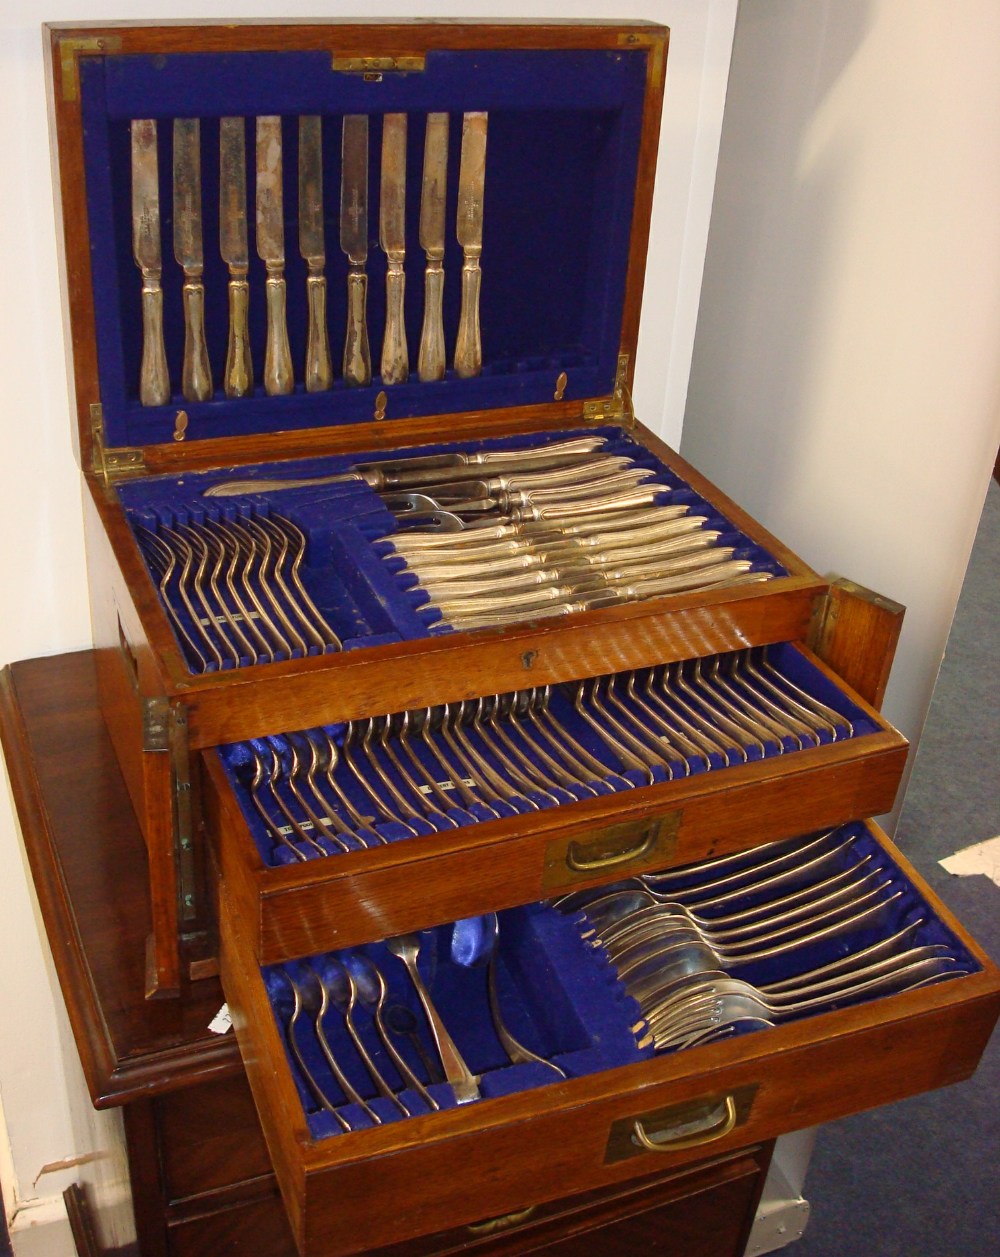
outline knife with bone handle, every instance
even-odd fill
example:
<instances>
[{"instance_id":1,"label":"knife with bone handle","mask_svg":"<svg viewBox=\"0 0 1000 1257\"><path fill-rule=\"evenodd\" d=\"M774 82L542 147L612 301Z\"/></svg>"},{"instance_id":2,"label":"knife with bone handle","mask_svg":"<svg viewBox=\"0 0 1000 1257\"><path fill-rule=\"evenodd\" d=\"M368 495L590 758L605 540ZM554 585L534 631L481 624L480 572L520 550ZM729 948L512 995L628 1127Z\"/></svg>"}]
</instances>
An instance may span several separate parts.
<instances>
[{"instance_id":1,"label":"knife with bone handle","mask_svg":"<svg viewBox=\"0 0 1000 1257\"><path fill-rule=\"evenodd\" d=\"M506 470L499 467L486 468L487 475L483 475L484 468L455 469L433 479L424 471L413 485L431 494L438 488L452 496L461 491L462 483L473 487L475 497L508 489L555 488L565 484L571 485L590 480L597 481L636 467L629 456L594 454L563 456L557 463L542 450L539 459L516 463ZM641 474L652 475L652 471L644 470Z\"/></svg>"},{"instance_id":2,"label":"knife with bone handle","mask_svg":"<svg viewBox=\"0 0 1000 1257\"><path fill-rule=\"evenodd\" d=\"M421 381L437 381L444 377L446 362L443 317L443 305L445 229L445 204L449 118L445 111L427 114L419 224L419 240L426 257L423 320L418 356L418 376Z\"/></svg>"},{"instance_id":3,"label":"knife with bone handle","mask_svg":"<svg viewBox=\"0 0 1000 1257\"><path fill-rule=\"evenodd\" d=\"M331 387L333 378L327 322L327 285L325 275L326 259L323 214L322 119L316 115L303 115L298 118L299 136L298 163L298 231L299 251L307 267L306 288L308 324L304 373L304 384L307 392L325 391Z\"/></svg>"},{"instance_id":4,"label":"knife with bone handle","mask_svg":"<svg viewBox=\"0 0 1000 1257\"><path fill-rule=\"evenodd\" d=\"M256 117L256 239L257 251L265 265L267 276L265 285L267 316L267 327L263 384L268 395L280 395L292 392L294 381L286 319L286 298L283 193L282 133L280 116L270 115Z\"/></svg>"},{"instance_id":5,"label":"knife with bone handle","mask_svg":"<svg viewBox=\"0 0 1000 1257\"><path fill-rule=\"evenodd\" d=\"M142 276L141 302L142 316L142 351L139 382L139 397L143 406L163 405L170 400L170 386L164 339L163 320L162 260L157 141L157 122L152 119L139 119L130 123L132 180L131 197L133 256Z\"/></svg>"},{"instance_id":6,"label":"knife with bone handle","mask_svg":"<svg viewBox=\"0 0 1000 1257\"><path fill-rule=\"evenodd\" d=\"M553 544L568 545L585 552L590 548L623 546L641 542L664 540L696 532L707 524L709 517L690 515L670 518L648 524L642 522L644 515L655 513L656 507L650 511L629 515L627 526L618 531L574 533L548 525L530 523L518 525L512 536L497 540L482 540L479 530L461 536L434 534L433 540L440 544L408 546L407 541L417 535L412 531L391 535L382 539L392 544L401 557L412 555L415 562L430 558L435 562L460 564L490 557L531 551L537 545ZM607 517L599 517L602 524Z\"/></svg>"},{"instance_id":7,"label":"knife with bone handle","mask_svg":"<svg viewBox=\"0 0 1000 1257\"><path fill-rule=\"evenodd\" d=\"M601 540L591 541L593 537L609 536L621 532L632 533L638 527L675 528L682 530L687 520L697 520L700 525L706 517L689 515L692 507L684 503L666 506L637 507L577 523L561 523L554 525L541 522L526 521L520 527L523 535L530 538L536 531L547 532L557 525L561 535L576 540L578 544L602 544Z\"/></svg>"},{"instance_id":8,"label":"knife with bone handle","mask_svg":"<svg viewBox=\"0 0 1000 1257\"><path fill-rule=\"evenodd\" d=\"M204 491L203 496L220 497L353 482L364 479L375 489L416 487L440 476L477 479L482 474L479 469L485 466L500 471L507 469L531 470L585 462L604 445L604 437L572 439L543 446L501 451L460 452L357 463L352 471L319 477L278 479L244 479L218 482Z\"/></svg>"},{"instance_id":9,"label":"knife with bone handle","mask_svg":"<svg viewBox=\"0 0 1000 1257\"><path fill-rule=\"evenodd\" d=\"M368 115L346 115L343 120L340 232L340 245L348 260L347 287L347 317L343 364L344 382L352 386L365 386L371 383L371 367L366 315L367 282L366 267L368 243Z\"/></svg>"},{"instance_id":10,"label":"knife with bone handle","mask_svg":"<svg viewBox=\"0 0 1000 1257\"><path fill-rule=\"evenodd\" d=\"M575 586L622 583L714 566L718 559L703 553L714 546L720 534L707 532L696 538L685 538L683 548L657 550L645 546L633 554L619 554L614 561L623 566L608 569L603 558L584 556L566 550L547 550L531 556L518 556L517 565L513 570L496 561L460 570L448 567L423 566L411 569L419 578L421 588L434 599L452 602L462 598L484 595L495 596L508 592L517 592L528 587L565 581Z\"/></svg>"},{"instance_id":11,"label":"knife with bone handle","mask_svg":"<svg viewBox=\"0 0 1000 1257\"><path fill-rule=\"evenodd\" d=\"M494 522L478 529L458 532L443 530L439 527L413 528L386 538L400 553L405 554L418 550L475 549L501 539L528 538L555 530L563 537L589 536L597 532L628 531L637 526L649 523L668 522L682 517L690 508L686 505L665 507L649 506L644 503L571 523L562 522L548 523L531 520L504 523Z\"/></svg>"},{"instance_id":12,"label":"knife with bone handle","mask_svg":"<svg viewBox=\"0 0 1000 1257\"><path fill-rule=\"evenodd\" d=\"M386 287L386 315L380 369L382 383L390 386L407 381L409 371L408 351L404 324L405 196L406 170L407 119L406 113L388 113L383 116L379 218L380 245L387 258Z\"/></svg>"},{"instance_id":13,"label":"knife with bone handle","mask_svg":"<svg viewBox=\"0 0 1000 1257\"><path fill-rule=\"evenodd\" d=\"M182 292L185 330L182 376L182 395L188 401L207 401L212 395L212 381L205 332L205 291L203 281L204 262L202 226L200 123L197 118L177 119L173 123L173 243L175 258L185 273Z\"/></svg>"},{"instance_id":14,"label":"knife with bone handle","mask_svg":"<svg viewBox=\"0 0 1000 1257\"><path fill-rule=\"evenodd\" d=\"M482 365L480 318L481 259L487 126L487 114L483 112L468 112L464 115L460 165L457 219L457 239L463 250L461 309L454 359L455 372L461 379L480 375Z\"/></svg>"},{"instance_id":15,"label":"knife with bone handle","mask_svg":"<svg viewBox=\"0 0 1000 1257\"><path fill-rule=\"evenodd\" d=\"M512 505L507 513L494 518L497 525L519 525L528 521L548 521L554 523L607 513L615 514L626 509L655 503L656 498L665 491L662 485L654 484L650 489L642 486L584 500L539 504ZM466 512L476 514L497 509L494 499L488 498L449 504L449 511L455 519Z\"/></svg>"},{"instance_id":16,"label":"knife with bone handle","mask_svg":"<svg viewBox=\"0 0 1000 1257\"><path fill-rule=\"evenodd\" d=\"M413 491L427 498L440 499L439 506L460 511L467 500L494 498L498 506L535 494L544 494L542 501L584 496L596 492L608 492L614 489L633 486L656 473L646 469L635 469L630 460L594 459L589 455L566 460L556 469L543 462L539 468L529 471L530 464L521 464L509 474L498 472L487 480L468 476L465 469L446 470L436 475L398 475L396 481L412 481L412 485L393 485L402 506L407 492Z\"/></svg>"},{"instance_id":17,"label":"knife with bone handle","mask_svg":"<svg viewBox=\"0 0 1000 1257\"><path fill-rule=\"evenodd\" d=\"M708 572L689 573L579 597L535 607L528 611L520 610L485 609L472 614L459 613L446 618L446 623L458 630L471 631L477 629L502 626L523 621L577 613L614 606L651 597L675 593L694 592L759 583L772 579L770 573L750 570L750 560L729 561Z\"/></svg>"},{"instance_id":18,"label":"knife with bone handle","mask_svg":"<svg viewBox=\"0 0 1000 1257\"><path fill-rule=\"evenodd\" d=\"M227 354L224 377L224 390L227 397L238 398L248 395L253 390L253 372L248 328L249 286L248 280L249 264L247 212L245 137L245 121L243 117L221 117L220 122L220 253L229 271L228 290L229 324Z\"/></svg>"},{"instance_id":19,"label":"knife with bone handle","mask_svg":"<svg viewBox=\"0 0 1000 1257\"><path fill-rule=\"evenodd\" d=\"M539 487L545 479L518 475L493 477L489 480L464 480L444 481L419 486L419 491L424 497L438 499L441 507L459 512L469 508L466 502L492 499L495 506L505 510L511 507L538 504L585 501L595 496L644 485L656 474L648 469L630 467L606 470L604 474L590 473L584 464L579 468L575 482L569 476L551 489ZM669 492L667 486L657 483L659 492Z\"/></svg>"},{"instance_id":20,"label":"knife with bone handle","mask_svg":"<svg viewBox=\"0 0 1000 1257\"><path fill-rule=\"evenodd\" d=\"M583 551L557 538L529 549L500 551L492 555L476 555L461 561L442 560L436 552L411 557L408 567L426 588L431 582L464 580L483 576L562 565L584 568L643 562L660 557L673 556L712 547L722 535L715 531L705 530L683 536L649 541L637 540L634 548L597 552Z\"/></svg>"},{"instance_id":21,"label":"knife with bone handle","mask_svg":"<svg viewBox=\"0 0 1000 1257\"><path fill-rule=\"evenodd\" d=\"M490 575L483 579L457 580L449 579L424 587L434 605L444 614L451 610L478 608L486 601L493 600L507 607L530 606L533 598L546 603L555 599L552 589L561 589L561 581L575 594L630 586L641 582L659 580L717 567L732 559L734 551L730 546L666 559L637 556L634 565L610 569L600 569L565 563L545 569L542 579L531 589L532 577L521 573L496 580Z\"/></svg>"}]
</instances>

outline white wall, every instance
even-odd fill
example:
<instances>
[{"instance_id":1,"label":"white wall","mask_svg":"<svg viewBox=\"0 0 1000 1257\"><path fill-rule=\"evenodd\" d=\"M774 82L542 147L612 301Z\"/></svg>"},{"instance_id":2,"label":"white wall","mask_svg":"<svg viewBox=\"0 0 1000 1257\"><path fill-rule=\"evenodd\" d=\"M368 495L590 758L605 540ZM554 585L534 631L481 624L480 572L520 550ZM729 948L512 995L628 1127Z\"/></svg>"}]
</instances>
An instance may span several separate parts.
<instances>
[{"instance_id":1,"label":"white wall","mask_svg":"<svg viewBox=\"0 0 1000 1257\"><path fill-rule=\"evenodd\" d=\"M683 452L820 571L845 574L906 604L908 611L886 703L887 714L914 741L919 735L950 625L1000 437L1000 240L1000 7L992 0L745 0L740 9L684 433Z\"/></svg>"},{"instance_id":2,"label":"white wall","mask_svg":"<svg viewBox=\"0 0 1000 1257\"><path fill-rule=\"evenodd\" d=\"M7 611L0 620L0 662L85 647L89 637L78 475L70 452L70 407L64 369L39 22L45 20L134 20L141 9L133 0L65 0L40 6L31 0L4 0L0 8L0 139L6 176L0 181L0 375L3 380L3 455L0 466L0 589ZM667 95L635 395L640 416L675 445L679 440L737 0L637 0L627 6L627 16L662 21L672 26ZM0 921L0 999L5 1012L0 1028L0 1093L10 1141L9 1156L0 1147L0 1173L8 1208L18 1209L14 1236L19 1253L28 1254L28 1220L48 1220L57 1210L58 1194L76 1171L36 1176L45 1164L89 1152L114 1134L86 1123L78 1069L29 890L10 811L0 800L0 882L5 888L5 909ZM210 7L212 16L326 15L419 16L429 7L414 0L342 5L266 0L225 0ZM428 6L439 16L613 17L615 8L604 0L574 0L574 4L469 0ZM162 8L173 17L204 16L205 6L195 0L175 0ZM51 1234L41 1250L58 1257L57 1239Z\"/></svg>"}]
</instances>

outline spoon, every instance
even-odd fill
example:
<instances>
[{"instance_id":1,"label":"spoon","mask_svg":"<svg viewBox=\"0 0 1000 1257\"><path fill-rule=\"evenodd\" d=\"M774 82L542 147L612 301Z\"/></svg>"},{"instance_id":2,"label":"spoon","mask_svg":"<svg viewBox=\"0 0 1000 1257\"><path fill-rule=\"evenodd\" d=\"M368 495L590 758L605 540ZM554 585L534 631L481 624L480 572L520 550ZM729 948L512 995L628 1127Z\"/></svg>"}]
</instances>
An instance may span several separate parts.
<instances>
[{"instance_id":1,"label":"spoon","mask_svg":"<svg viewBox=\"0 0 1000 1257\"><path fill-rule=\"evenodd\" d=\"M463 1104L480 1098L478 1078L471 1073L443 1022L425 986L417 966L421 943L418 934L410 933L387 939L386 945L390 952L404 963L420 1000L439 1054L446 1078L451 1085L458 1103Z\"/></svg>"}]
</instances>

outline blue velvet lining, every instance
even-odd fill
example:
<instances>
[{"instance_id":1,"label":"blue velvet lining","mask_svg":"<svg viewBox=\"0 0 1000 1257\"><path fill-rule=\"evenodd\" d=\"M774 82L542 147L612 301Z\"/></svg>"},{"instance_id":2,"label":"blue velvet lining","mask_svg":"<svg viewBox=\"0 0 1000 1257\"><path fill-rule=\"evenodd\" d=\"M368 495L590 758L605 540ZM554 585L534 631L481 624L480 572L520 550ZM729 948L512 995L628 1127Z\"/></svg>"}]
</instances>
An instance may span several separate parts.
<instances>
[{"instance_id":1,"label":"blue velvet lining","mask_svg":"<svg viewBox=\"0 0 1000 1257\"><path fill-rule=\"evenodd\" d=\"M143 479L120 484L117 491L131 526L156 531L160 526L176 527L177 523L274 512L292 520L307 537L307 553L301 572L302 580L347 649L452 631L427 604L427 595L384 541L398 525L377 494L361 482L226 498L204 498L204 491L213 483L233 478L325 476L348 471L354 463L389 458L393 455L353 454ZM553 441L580 435L603 435L606 439L605 453L629 456L637 467L651 470L667 488L660 501L689 506L691 514L705 517L704 529L722 532L719 544L735 547L735 558L749 559L755 570L783 576L787 571L650 452L617 427L550 432L463 443L463 450L542 447ZM440 444L407 451L408 455L446 452L459 446ZM189 616L178 598L170 603L190 634ZM178 638L178 644L193 671L200 670L198 661ZM160 582L151 562L149 568L157 586ZM244 660L241 666L263 660Z\"/></svg>"},{"instance_id":2,"label":"blue velvet lining","mask_svg":"<svg viewBox=\"0 0 1000 1257\"><path fill-rule=\"evenodd\" d=\"M357 111L370 115L368 313L374 370L378 365L385 318L385 259L377 244L382 113L397 110L409 114L407 193L406 328L414 368L422 314L424 257L418 237L424 118L429 110L450 112L445 301L445 329L450 358L458 323L462 253L454 234L463 109L490 111L485 193L482 297L483 373L476 379L412 382L388 388L390 419L551 401L556 375L568 373L567 399L610 394L617 366L646 75L645 50L583 50L431 51L423 74L386 75L380 84L331 71L329 54L318 52L213 53L81 58L80 72L100 383L106 442L112 446L169 442L178 405L189 413L188 440L370 421L379 377L368 388L346 388L339 377L329 392L267 397L259 383L264 347L263 267L254 244L253 116L283 114L285 240L289 335L297 377L301 377L305 350L305 267L297 248L297 114L324 115L324 188L331 346L334 362L340 359L346 304L346 260L339 247L340 119ZM171 119L194 115L202 119L202 185L207 337L216 391L208 403L185 402L180 393L183 328L180 269L172 252ZM165 335L173 398L165 407L142 407L137 399L141 350L140 275L132 259L129 122L133 118L158 118ZM227 335L227 272L218 251L218 116L246 115L251 302L250 325L257 385L252 397L228 400L220 390Z\"/></svg>"},{"instance_id":3,"label":"blue velvet lining","mask_svg":"<svg viewBox=\"0 0 1000 1257\"><path fill-rule=\"evenodd\" d=\"M564 915L543 902L500 913L497 983L503 1019L511 1033L534 1053L555 1063L572 1078L650 1058L652 1047L639 1048L630 1027L638 1021L638 1007L626 993L604 951L582 942L579 916ZM497 1039L487 1002L485 966L490 932L476 919L421 932L420 970L441 1017L474 1075L479 1075L482 1098L505 1095L558 1081L556 1073L540 1064L511 1064ZM944 944L967 973L980 967L879 846L864 823L856 822L839 831L852 842L829 864L830 873L851 868L868 855L900 894L875 923L793 953L754 965L730 966L728 971L755 984L773 982L833 962L914 924L907 946ZM354 1087L386 1123L402 1116L389 1100L380 1098L347 1036L341 1013L331 1007L323 1023L333 1055ZM377 965L389 987L386 1008L405 1007L429 1055L435 1052L413 987L401 962L381 943L357 948ZM288 975L307 990L309 968L324 976L332 972L328 957L316 956L263 969L262 974L281 1033L285 1036L294 1001ZM346 1104L322 1054L307 1011L296 1027L296 1042L310 1072L353 1130L373 1124L359 1106ZM337 1120L319 1104L289 1052L287 1060L306 1113L311 1134L316 1140L341 1133ZM376 1035L370 1012L358 1004L353 1015L360 1036L393 1090L403 1084ZM410 1040L398 1035L394 1044L424 1083L430 1081ZM429 1089L441 1108L454 1106L450 1086L438 1083ZM428 1107L411 1088L400 1096L414 1115L428 1112ZM726 904L726 912L739 911L755 902L752 894ZM869 994L829 1004L834 1009L877 997ZM753 1033L754 1025L741 1022L736 1033ZM355 953L333 953L342 961Z\"/></svg>"},{"instance_id":4,"label":"blue velvet lining","mask_svg":"<svg viewBox=\"0 0 1000 1257\"><path fill-rule=\"evenodd\" d=\"M571 1078L645 1058L651 1050L638 1048L629 1028L639 1011L624 993L604 955L584 944L574 922L546 905L536 904L499 913L500 941L496 971L498 998L506 1027L527 1049L559 1066ZM557 1079L555 1072L538 1063L511 1064L498 1040L489 1014L485 953L465 946L472 920L421 932L420 972L460 1053L479 1078L482 1097L491 1098L538 1087ZM332 1053L350 1082L386 1123L402 1116L391 1101L379 1097L347 1034L340 1012L330 1009L323 1022ZM391 1024L397 1005L407 1009L429 1054L434 1052L416 994L402 962L378 942L356 949L376 963L389 988L385 1007ZM309 1071L355 1130L374 1124L358 1105L337 1103L342 1096L305 1013L296 1027L296 1041ZM302 985L307 965L322 975L329 971L327 958L320 956L266 968L263 976L281 1032L285 1036L294 1001L286 973ZM403 1082L379 1040L370 1012L358 1003L352 1017L365 1046L393 1090ZM289 1054L288 1060L314 1139L341 1133L336 1120L321 1107ZM412 1041L400 1035L392 1041L424 1085L430 1081ZM449 1084L431 1084L428 1089L443 1110L455 1103ZM430 1111L412 1088L400 1096L415 1115ZM353 953L335 953L341 960Z\"/></svg>"},{"instance_id":5,"label":"blue velvet lining","mask_svg":"<svg viewBox=\"0 0 1000 1257\"><path fill-rule=\"evenodd\" d=\"M441 783L454 802L437 820L438 827L457 826L559 806L593 796L590 791L605 794L627 791L650 783L637 769L626 769L616 755L572 708L572 687L554 687L548 708L555 722L607 768L603 778L589 781L590 789L562 787L524 792L512 801L466 807L453 785L465 773L440 733L434 735L435 745L453 770L451 779ZM289 824L282 825L283 842L267 829L252 799L249 788L260 756L269 769L276 753L284 775L291 769L293 742L303 755L302 735L285 735L223 745L219 751L252 838L264 863L272 867L320 857L322 853L296 835ZM866 736L878 730L876 724L790 643L769 647L767 656L776 671L838 714L837 739ZM388 819L372 824L375 831L389 842L409 839L436 830L423 814L414 812L406 817L406 825ZM275 785L282 801L308 836L318 838L324 854L335 854L337 847L325 836L316 835L308 816L283 779ZM358 814L371 815L371 801L344 763L343 756L334 776ZM798 748L789 737L779 747L775 739L763 741L763 748L746 747L747 761L796 753ZM442 782L442 767L416 737L409 742L433 779ZM703 760L693 756L670 764L674 777L709 771ZM500 775L509 777L485 741L467 729L481 757ZM379 764L405 797L411 797L404 782L385 753L377 752ZM515 739L529 759L545 769L532 737L526 734ZM721 755L711 755L711 771L744 762L734 751L724 762ZM369 784L390 811L397 810L383 785L374 775ZM324 731L342 749L345 725L328 725ZM650 769L654 784L667 781L665 770L657 765ZM825 728L818 733L819 745L829 744L834 738ZM620 696L627 706L636 711L622 690ZM551 755L551 747L543 743L541 747Z\"/></svg>"}]
</instances>

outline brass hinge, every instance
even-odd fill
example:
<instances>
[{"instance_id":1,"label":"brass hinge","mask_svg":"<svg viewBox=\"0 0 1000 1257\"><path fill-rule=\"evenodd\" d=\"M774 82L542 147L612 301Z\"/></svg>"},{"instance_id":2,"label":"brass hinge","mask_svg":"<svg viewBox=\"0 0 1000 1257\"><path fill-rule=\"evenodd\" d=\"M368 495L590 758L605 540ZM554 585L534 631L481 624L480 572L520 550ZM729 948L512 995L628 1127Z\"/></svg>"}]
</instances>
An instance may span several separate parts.
<instances>
[{"instance_id":1,"label":"brass hinge","mask_svg":"<svg viewBox=\"0 0 1000 1257\"><path fill-rule=\"evenodd\" d=\"M99 475L104 484L108 485L127 476L141 474L145 469L144 455L141 448L129 447L106 448L104 443L103 406L99 403L92 403L89 408L92 438L92 470Z\"/></svg>"},{"instance_id":2,"label":"brass hinge","mask_svg":"<svg viewBox=\"0 0 1000 1257\"><path fill-rule=\"evenodd\" d=\"M102 36L77 38L67 37L59 39L58 45L61 74L61 83L62 97L64 101L76 101L79 96L79 73L78 58L83 55L98 55L121 52L122 37L111 35Z\"/></svg>"},{"instance_id":3,"label":"brass hinge","mask_svg":"<svg viewBox=\"0 0 1000 1257\"><path fill-rule=\"evenodd\" d=\"M152 753L168 753L171 758L171 772L174 800L173 828L178 885L178 908L180 920L186 924L195 919L198 909L194 850L189 747L187 732L187 711L181 703L173 704L165 697L144 698L141 703L143 750Z\"/></svg>"},{"instance_id":4,"label":"brass hinge","mask_svg":"<svg viewBox=\"0 0 1000 1257\"><path fill-rule=\"evenodd\" d=\"M636 423L631 396L627 381L629 362L629 353L619 353L618 362L613 394L608 397L584 403L584 418L587 422L600 423L619 423L628 428L633 428Z\"/></svg>"},{"instance_id":5,"label":"brass hinge","mask_svg":"<svg viewBox=\"0 0 1000 1257\"><path fill-rule=\"evenodd\" d=\"M358 56L333 54L332 59L332 69L337 72L359 74L369 81L380 81L384 73L424 73L426 59L423 54L394 56L388 55Z\"/></svg>"}]
</instances>

